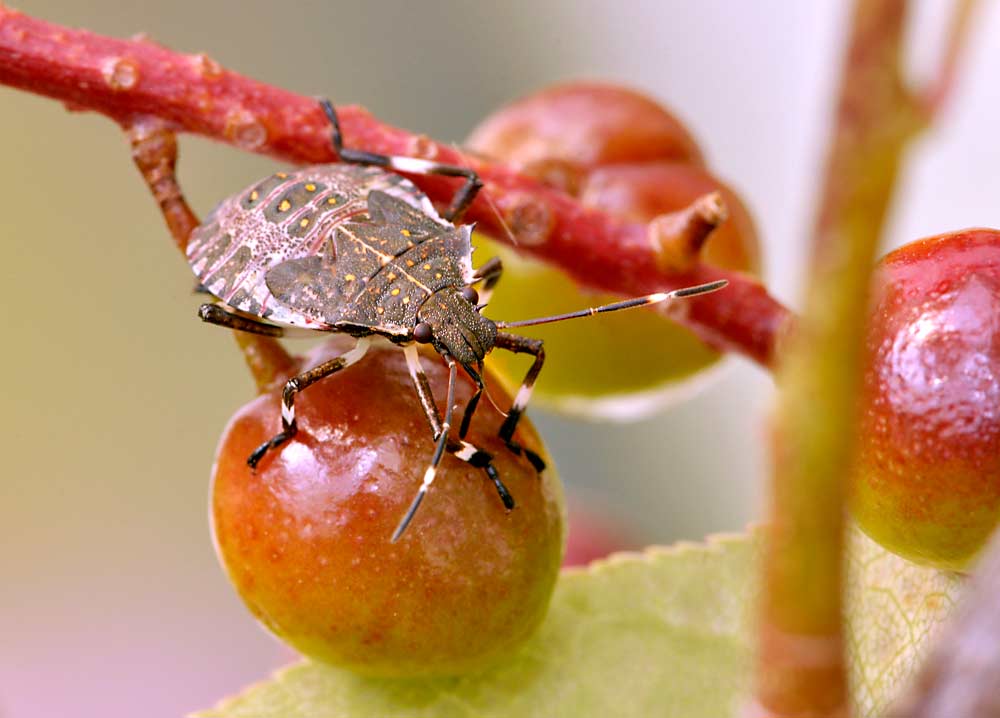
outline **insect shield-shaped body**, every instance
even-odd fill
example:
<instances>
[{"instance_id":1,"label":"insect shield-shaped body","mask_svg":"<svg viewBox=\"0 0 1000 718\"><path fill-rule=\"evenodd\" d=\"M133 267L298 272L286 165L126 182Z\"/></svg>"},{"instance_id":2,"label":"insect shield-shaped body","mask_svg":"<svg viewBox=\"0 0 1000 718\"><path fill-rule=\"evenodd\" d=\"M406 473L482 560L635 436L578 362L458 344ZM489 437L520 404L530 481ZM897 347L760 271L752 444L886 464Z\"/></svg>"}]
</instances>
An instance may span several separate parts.
<instances>
[{"instance_id":1,"label":"insect shield-shaped body","mask_svg":"<svg viewBox=\"0 0 1000 718\"><path fill-rule=\"evenodd\" d=\"M222 202L190 237L186 256L204 288L223 303L202 305L199 313L203 320L244 331L282 337L285 326L347 334L359 339L352 350L288 380L282 395L282 430L252 453L247 462L252 467L297 433L294 396L311 384L363 358L372 334L404 347L409 371L435 440L435 450L416 496L392 538L400 538L433 481L444 451L485 471L508 510L515 504L493 465L491 455L464 440L484 388L481 376L483 359L494 347L535 357L498 433L510 450L525 455L539 472L545 468L542 459L512 439L544 360L542 341L504 332L504 328L549 322L635 307L722 288L723 281L638 298L559 316L515 322L494 322L479 313L503 269L497 259L472 269L471 225L455 225L480 188L478 177L468 169L414 158L383 156L343 147L336 112L328 102L321 103L330 122L333 148L346 164L321 165L273 175ZM439 214L426 196L408 180L388 170L465 178L446 212ZM420 363L416 343L430 343L449 366L448 394L442 418ZM456 437L451 435L456 377L459 366L478 386L466 405ZM482 282L483 304L472 284Z\"/></svg>"},{"instance_id":2,"label":"insect shield-shaped body","mask_svg":"<svg viewBox=\"0 0 1000 718\"><path fill-rule=\"evenodd\" d=\"M187 258L203 287L226 305L202 305L202 319L238 329L277 336L283 333L278 325L349 334L360 339L378 334L397 344L431 343L452 364L459 363L481 387L481 362L497 341L497 325L479 314L477 294L469 285L482 278L471 268L471 225L457 226L441 217L426 196L407 179L373 166L333 164L277 173L224 200L193 233L187 247ZM491 463L492 456L462 440L447 442L451 405L444 423L439 417L415 350L407 349L411 372L439 447L417 500L422 499L445 449L486 470L508 509L514 503ZM359 360L367 348L367 341L360 341L355 349L331 363L294 378L284 390L282 431L252 454L247 462L254 468L266 452L295 435L294 395L306 386ZM470 402L460 431L463 440L476 405ZM530 451L527 456L541 469L543 462Z\"/></svg>"},{"instance_id":3,"label":"insect shield-shaped body","mask_svg":"<svg viewBox=\"0 0 1000 718\"><path fill-rule=\"evenodd\" d=\"M398 344L413 343L415 330L423 318L432 328L432 337L460 364L477 364L492 347L497 330L460 292L475 280L471 262L470 226L457 227L440 217L426 196L405 178L374 167L341 164L316 166L272 176L223 201L191 236L187 259L204 287L234 310L283 325L317 330L342 332L358 337L379 334Z\"/></svg>"}]
</instances>

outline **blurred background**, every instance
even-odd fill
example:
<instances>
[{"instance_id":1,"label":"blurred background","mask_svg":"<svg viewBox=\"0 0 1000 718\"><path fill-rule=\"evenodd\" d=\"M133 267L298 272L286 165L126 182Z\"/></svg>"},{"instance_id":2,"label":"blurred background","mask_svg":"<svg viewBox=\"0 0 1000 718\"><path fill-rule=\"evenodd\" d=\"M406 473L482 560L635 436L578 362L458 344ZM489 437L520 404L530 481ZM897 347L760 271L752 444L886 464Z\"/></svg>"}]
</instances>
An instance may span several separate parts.
<instances>
[{"instance_id":1,"label":"blurred background","mask_svg":"<svg viewBox=\"0 0 1000 718\"><path fill-rule=\"evenodd\" d=\"M98 115L72 114L53 101L0 87L0 220L3 323L0 506L0 716L175 716L210 705L287 661L290 655L253 622L215 563L206 518L208 475L217 438L229 415L254 392L229 333L198 323L190 271L172 244L115 125ZM457 143L494 107L549 83L579 77L626 82L665 103L696 132L713 170L742 194L758 222L769 285L776 296L793 307L799 297L812 202L846 17L845 3L723 0L607 3L587 0L472 2L269 2L20 0L18 9L51 21L123 37L140 31L181 52L205 51L229 68L297 92L365 106L387 122ZM765 425L773 387L766 373L744 361L731 358L725 374L697 397L650 420L613 426L575 422L532 411L570 491L606 517L625 522L640 543L667 542L740 529L761 515ZM1000 65L1000 2L982 4L954 101L935 130L915 146L890 224L889 245L970 225L999 225L1000 87L992 70ZM271 161L184 136L179 174L198 212L275 167ZM909 63L913 78L925 78L935 65L949 0L916 2Z\"/></svg>"}]
</instances>

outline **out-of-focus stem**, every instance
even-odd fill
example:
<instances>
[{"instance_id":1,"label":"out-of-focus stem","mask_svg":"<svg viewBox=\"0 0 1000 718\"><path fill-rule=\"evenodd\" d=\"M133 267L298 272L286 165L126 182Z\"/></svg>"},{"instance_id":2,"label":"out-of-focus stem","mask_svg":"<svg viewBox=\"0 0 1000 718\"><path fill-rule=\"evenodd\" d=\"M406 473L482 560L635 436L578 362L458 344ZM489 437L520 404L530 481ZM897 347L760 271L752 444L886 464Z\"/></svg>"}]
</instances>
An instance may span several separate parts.
<instances>
[{"instance_id":1,"label":"out-of-focus stem","mask_svg":"<svg viewBox=\"0 0 1000 718\"><path fill-rule=\"evenodd\" d=\"M922 117L901 79L900 54L906 6L905 0L858 0L855 6L836 110L836 122L828 157L821 204L815 228L811 273L804 317L790 341L777 376L781 390L774 426L774 468L767 544L755 707L767 716L846 716L849 710L842 630L842 575L844 519L844 483L851 464L861 370L860 359L870 272L905 144L921 126Z\"/></svg>"},{"instance_id":2,"label":"out-of-focus stem","mask_svg":"<svg viewBox=\"0 0 1000 718\"><path fill-rule=\"evenodd\" d=\"M948 100L954 88L957 70L962 52L973 26L971 21L978 5L978 0L953 0L955 5L943 55L936 76L921 97L922 112L929 121Z\"/></svg>"}]
</instances>

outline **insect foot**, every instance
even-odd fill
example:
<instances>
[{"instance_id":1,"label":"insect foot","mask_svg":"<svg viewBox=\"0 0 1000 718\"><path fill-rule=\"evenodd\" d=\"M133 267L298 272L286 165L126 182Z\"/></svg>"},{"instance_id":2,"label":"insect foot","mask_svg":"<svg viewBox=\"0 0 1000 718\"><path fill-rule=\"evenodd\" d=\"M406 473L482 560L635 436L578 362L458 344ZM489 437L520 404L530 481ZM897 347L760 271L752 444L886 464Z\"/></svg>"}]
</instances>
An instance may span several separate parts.
<instances>
[{"instance_id":1,"label":"insect foot","mask_svg":"<svg viewBox=\"0 0 1000 718\"><path fill-rule=\"evenodd\" d=\"M468 430L467 443L480 448L517 502L517 510L508 511L482 469L446 450L440 460L433 493L399 542L388 540L416 493L436 444L421 403L415 399L405 353L387 343L372 346L364 360L294 396L297 432L252 473L246 470L246 455L269 438L281 420L282 395L273 392L257 398L235 413L221 440L213 473L212 524L219 557L247 606L264 625L307 656L374 676L453 675L484 668L509 656L542 620L559 570L564 542L563 491L541 442L525 417L519 422L513 439L550 464L540 475L526 458L509 453L499 435L504 416L487 401L480 406ZM450 367L426 352L426 385L440 398L446 395ZM341 347L321 346L302 366L321 366L343 355ZM455 382L454 401L463 408L477 387L461 372ZM488 371L483 378L500 407L512 405ZM449 441L460 446L456 431Z\"/></svg>"}]
</instances>

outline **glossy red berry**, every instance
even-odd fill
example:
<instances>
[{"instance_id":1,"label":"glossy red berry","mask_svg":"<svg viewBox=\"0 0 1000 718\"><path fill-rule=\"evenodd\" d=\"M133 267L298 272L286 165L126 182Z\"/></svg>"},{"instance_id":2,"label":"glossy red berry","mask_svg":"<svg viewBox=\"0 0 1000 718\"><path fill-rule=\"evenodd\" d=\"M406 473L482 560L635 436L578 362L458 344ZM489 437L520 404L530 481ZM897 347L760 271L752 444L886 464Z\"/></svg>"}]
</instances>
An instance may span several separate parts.
<instances>
[{"instance_id":1,"label":"glossy red berry","mask_svg":"<svg viewBox=\"0 0 1000 718\"><path fill-rule=\"evenodd\" d=\"M723 267L756 274L761 260L754 224L740 198L702 166L701 154L692 135L674 116L655 101L632 90L602 83L578 82L551 87L514 102L490 116L470 135L469 146L578 197L582 204L644 224L661 215L682 211L707 193L720 192L730 216L710 234L698 257L695 250L686 260L689 264L699 259ZM687 392L721 357L686 329L654 311L637 312L526 329L525 333L545 340L547 352L546 367L534 389L533 401L562 411L597 418L635 418L652 412ZM484 254L501 256L506 272L487 310L494 317L515 317L556 314L613 301L621 298L587 291L557 269L515 253L505 245L477 237L476 243ZM522 357L493 354L487 360L512 391L528 367ZM628 350L642 345L642 353Z\"/></svg>"},{"instance_id":2,"label":"glossy red berry","mask_svg":"<svg viewBox=\"0 0 1000 718\"><path fill-rule=\"evenodd\" d=\"M299 431L295 437L266 458L254 473L246 466L247 455L281 425L278 395L262 395L238 411L223 434L213 473L212 522L219 555L233 583L256 618L305 655L371 675L400 676L456 674L480 668L504 656L531 634L544 615L560 565L564 540L564 509L561 488L551 465L540 476L527 459L513 454L496 435L503 417L483 400L468 438L495 456L494 463L518 505L508 513L482 471L446 454L434 484L412 525L396 544L389 539L416 492L434 448L430 430L412 386L402 351L387 346L373 347L363 361L301 393L296 403ZM448 372L435 355L423 362L437 397L444 397ZM544 456L544 449L530 424L523 423L514 439ZM326 344L308 359L312 365L338 352ZM510 401L487 375L491 393L501 405ZM458 393L459 407L469 398L472 384L462 381Z\"/></svg>"},{"instance_id":3,"label":"glossy red berry","mask_svg":"<svg viewBox=\"0 0 1000 718\"><path fill-rule=\"evenodd\" d=\"M923 239L900 248L883 258L877 274L866 346L868 366L864 384L859 466L852 483L854 515L864 530L887 547L915 561L949 569L964 569L1000 521L1000 231L974 229Z\"/></svg>"},{"instance_id":4,"label":"glossy red berry","mask_svg":"<svg viewBox=\"0 0 1000 718\"><path fill-rule=\"evenodd\" d=\"M573 82L549 87L509 104L495 112L473 131L467 141L467 146L474 150L499 159L530 175L576 195L581 182L595 167L611 164L628 164L651 161L669 161L702 164L701 152L693 136L677 118L651 98L628 88L600 82Z\"/></svg>"}]
</instances>

